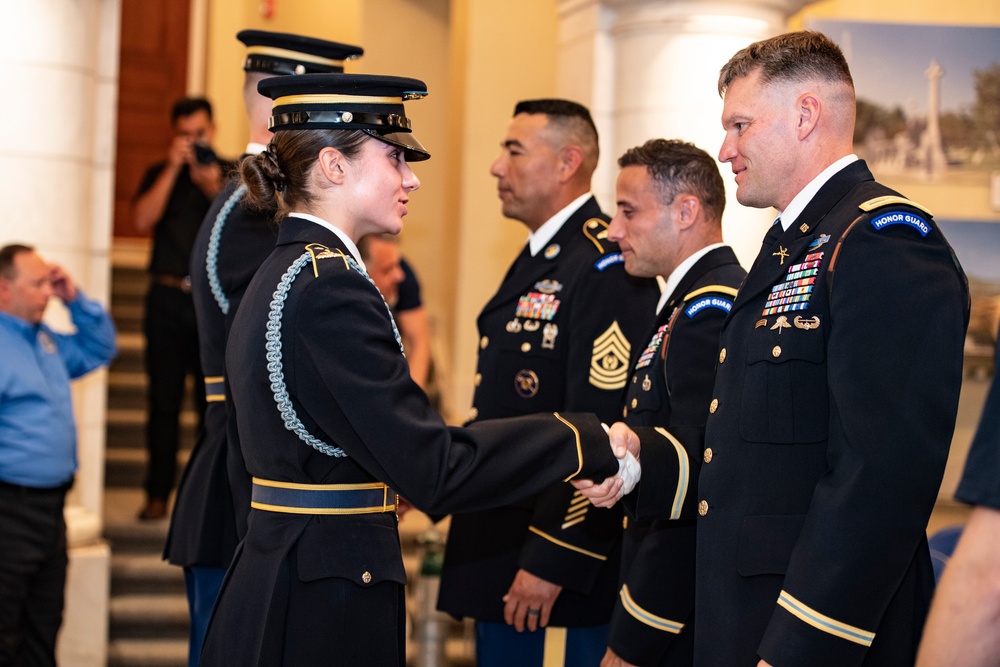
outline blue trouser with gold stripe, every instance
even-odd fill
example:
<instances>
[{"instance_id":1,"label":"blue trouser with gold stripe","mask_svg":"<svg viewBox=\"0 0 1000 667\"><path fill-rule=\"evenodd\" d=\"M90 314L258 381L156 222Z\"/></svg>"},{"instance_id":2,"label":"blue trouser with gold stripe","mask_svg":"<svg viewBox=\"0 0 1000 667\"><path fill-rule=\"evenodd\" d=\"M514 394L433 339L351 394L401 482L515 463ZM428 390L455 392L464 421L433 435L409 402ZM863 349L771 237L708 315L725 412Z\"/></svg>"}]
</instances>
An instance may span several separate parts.
<instances>
[{"instance_id":1,"label":"blue trouser with gold stripe","mask_svg":"<svg viewBox=\"0 0 1000 667\"><path fill-rule=\"evenodd\" d=\"M477 667L509 667L514 664L523 667L598 667L606 651L609 625L565 628L549 626L532 632L527 630L520 633L513 627L504 623L488 622L476 622L476 653Z\"/></svg>"}]
</instances>

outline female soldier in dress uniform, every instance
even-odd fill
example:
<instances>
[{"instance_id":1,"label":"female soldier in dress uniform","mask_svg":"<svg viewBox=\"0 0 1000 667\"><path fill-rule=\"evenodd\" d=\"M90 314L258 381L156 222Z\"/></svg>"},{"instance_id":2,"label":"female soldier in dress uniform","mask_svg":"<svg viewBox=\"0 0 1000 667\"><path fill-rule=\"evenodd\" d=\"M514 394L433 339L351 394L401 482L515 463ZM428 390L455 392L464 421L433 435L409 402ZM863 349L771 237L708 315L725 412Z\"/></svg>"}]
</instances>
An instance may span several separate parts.
<instances>
[{"instance_id":1,"label":"female soldier in dress uniform","mask_svg":"<svg viewBox=\"0 0 1000 667\"><path fill-rule=\"evenodd\" d=\"M602 479L619 468L603 428L593 415L549 414L480 423L466 430L446 427L411 378L392 316L366 272L355 243L365 234L400 231L409 196L420 184L408 163L430 157L413 135L402 102L426 95L424 83L411 79L368 75L310 74L261 80L257 90L275 100L270 125L275 135L267 151L244 161L241 170L251 201L279 207L278 245L250 283L234 321L227 354L233 408L243 455L254 482L248 531L230 567L206 636L201 665L404 665L404 574L395 513L397 491L426 512L443 514L505 504L540 491L555 480L580 476Z\"/></svg>"}]
</instances>

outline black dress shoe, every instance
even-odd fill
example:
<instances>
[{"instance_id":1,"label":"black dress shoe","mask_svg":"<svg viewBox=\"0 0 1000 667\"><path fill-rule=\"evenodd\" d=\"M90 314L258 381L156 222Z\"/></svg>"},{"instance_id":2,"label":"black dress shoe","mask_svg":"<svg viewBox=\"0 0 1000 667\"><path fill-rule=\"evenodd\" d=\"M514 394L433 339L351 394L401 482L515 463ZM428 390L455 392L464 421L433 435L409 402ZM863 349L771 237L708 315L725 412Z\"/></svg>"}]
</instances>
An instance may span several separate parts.
<instances>
[{"instance_id":1,"label":"black dress shoe","mask_svg":"<svg viewBox=\"0 0 1000 667\"><path fill-rule=\"evenodd\" d=\"M165 518L167 514L167 504L165 500L152 498L148 500L145 506L137 517L141 520L153 520Z\"/></svg>"}]
</instances>

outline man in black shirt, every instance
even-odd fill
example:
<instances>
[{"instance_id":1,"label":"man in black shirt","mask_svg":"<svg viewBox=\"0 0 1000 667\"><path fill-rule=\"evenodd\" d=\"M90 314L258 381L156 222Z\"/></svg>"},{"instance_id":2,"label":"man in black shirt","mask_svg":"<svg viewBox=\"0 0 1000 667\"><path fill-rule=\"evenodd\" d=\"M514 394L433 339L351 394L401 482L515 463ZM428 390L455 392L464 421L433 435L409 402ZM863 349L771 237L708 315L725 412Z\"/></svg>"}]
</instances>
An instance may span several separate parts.
<instances>
[{"instance_id":1,"label":"man in black shirt","mask_svg":"<svg viewBox=\"0 0 1000 667\"><path fill-rule=\"evenodd\" d=\"M196 409L201 420L205 404L204 385L199 363L197 334L188 268L191 251L197 231L213 199L223 187L223 166L209 146L215 130L210 102L203 98L184 98L174 104L171 115L175 136L165 161L153 165L147 170L134 203L134 225L140 232L153 231L153 246L150 266L151 284L146 301L144 328L146 339L146 367L149 381L148 398L147 444L149 459L145 487L148 501L139 516L143 519L158 519L166 516L166 502L174 482L179 434L179 417L186 375L194 375Z\"/></svg>"}]
</instances>

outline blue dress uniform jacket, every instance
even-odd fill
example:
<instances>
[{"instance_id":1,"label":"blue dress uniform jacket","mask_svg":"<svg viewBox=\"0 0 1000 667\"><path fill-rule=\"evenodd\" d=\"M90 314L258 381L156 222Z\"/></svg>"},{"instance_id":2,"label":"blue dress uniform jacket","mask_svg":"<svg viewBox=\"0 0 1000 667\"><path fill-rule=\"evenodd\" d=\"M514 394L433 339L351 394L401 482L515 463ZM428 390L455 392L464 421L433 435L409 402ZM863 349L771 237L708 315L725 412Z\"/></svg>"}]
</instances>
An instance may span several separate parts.
<instances>
[{"instance_id":1,"label":"blue dress uniform jacket","mask_svg":"<svg viewBox=\"0 0 1000 667\"><path fill-rule=\"evenodd\" d=\"M592 197L570 216L545 249L532 258L526 248L512 265L494 297L486 304L477 321L481 338L471 421L565 409L595 413L608 425L619 418L632 344L641 338L659 295L653 280L633 280L626 275L617 246L605 240L606 218ZM609 622L619 574L622 513L618 507L610 510L590 508L571 486L559 484L524 502L484 512L454 514L448 537L438 607L445 612L482 621L502 622L505 596L519 568L563 587L551 613L550 625L558 627L593 626Z\"/></svg>"},{"instance_id":2,"label":"blue dress uniform jacket","mask_svg":"<svg viewBox=\"0 0 1000 667\"><path fill-rule=\"evenodd\" d=\"M230 448L227 443L227 414L224 367L226 343L238 305L254 273L275 247L277 230L271 215L239 205L243 191L235 180L229 183L216 198L198 232L191 258L192 295L197 319L201 364L206 380L207 403L204 424L179 485L163 556L175 565L226 568L231 561L240 536L245 532L246 515L249 511L250 481L236 443ZM227 468L235 460L235 474Z\"/></svg>"},{"instance_id":3,"label":"blue dress uniform jacket","mask_svg":"<svg viewBox=\"0 0 1000 667\"><path fill-rule=\"evenodd\" d=\"M682 445L700 457L718 357L719 331L746 274L730 247L717 247L698 259L679 282L646 337L647 344L633 353L632 374L625 399L625 422L637 432L645 449L666 444L676 458L677 452L665 434L684 433L686 440ZM690 667L693 661L695 570L695 519L673 520L667 515L652 521L628 521L623 545L622 583L612 619L608 645L623 660L641 667ZM630 495L626 507L643 492L642 485ZM694 497L697 491L691 483L684 493ZM696 479L696 471L687 478Z\"/></svg>"},{"instance_id":4,"label":"blue dress uniform jacket","mask_svg":"<svg viewBox=\"0 0 1000 667\"><path fill-rule=\"evenodd\" d=\"M863 161L847 166L828 181L773 246L762 251L742 287L721 334L722 352L705 437L712 459L701 467L697 551L696 665L753 666L760 657L779 667L912 666L934 582L925 531L942 476L956 418L969 309L968 283L950 247L928 213L875 181Z\"/></svg>"},{"instance_id":5,"label":"blue dress uniform jacket","mask_svg":"<svg viewBox=\"0 0 1000 667\"><path fill-rule=\"evenodd\" d=\"M411 379L387 307L373 284L348 258L339 236L312 222L291 216L280 223L278 245L253 278L234 320L226 354L232 403L247 469L254 477L285 484L388 484L422 510L441 513L511 502L578 473L595 479L615 472L618 467L601 424L591 415L542 415L503 422L483 422L467 429L447 428ZM395 515L392 511L357 514L284 513L255 507L250 512L247 531L226 577L205 641L201 665L403 665L403 586L405 579Z\"/></svg>"}]
</instances>

